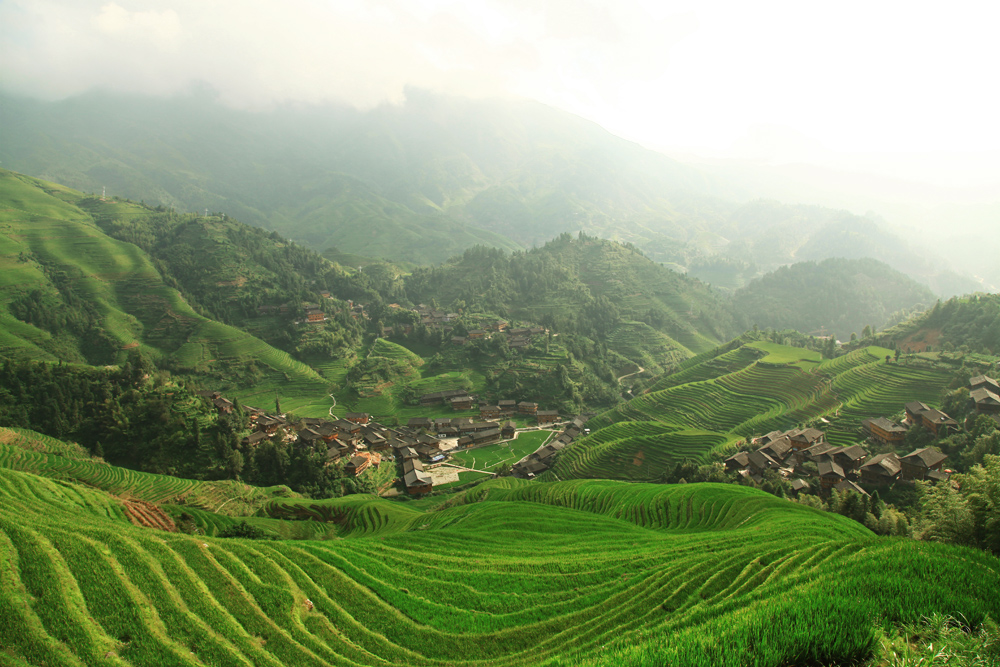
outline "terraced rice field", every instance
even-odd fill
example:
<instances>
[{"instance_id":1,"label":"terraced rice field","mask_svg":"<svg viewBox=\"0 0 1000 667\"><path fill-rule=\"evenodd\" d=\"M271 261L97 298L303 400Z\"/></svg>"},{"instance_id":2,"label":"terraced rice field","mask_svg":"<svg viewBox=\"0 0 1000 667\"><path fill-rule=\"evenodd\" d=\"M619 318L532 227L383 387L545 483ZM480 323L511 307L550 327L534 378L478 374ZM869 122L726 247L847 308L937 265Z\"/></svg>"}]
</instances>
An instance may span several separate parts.
<instances>
[{"instance_id":1,"label":"terraced rice field","mask_svg":"<svg viewBox=\"0 0 1000 667\"><path fill-rule=\"evenodd\" d=\"M929 363L909 365L886 362L887 348L873 347L858 350L837 359L819 363L817 354L772 343L754 342L685 364L681 371L659 381L654 387L665 387L641 395L587 423L595 433L561 452L555 469L560 479L579 477L609 477L617 479L657 479L666 466L688 457L675 433L686 429L701 433L702 455L690 458L704 462L708 453L724 448L736 437L749 437L778 429L789 429L825 417L828 440L841 446L861 441L860 422L867 418L900 414L906 402L918 400L937 406L952 377L950 371ZM630 428L648 429L653 422L664 431L659 437L628 433ZM641 450L648 473L638 475L635 465L627 465Z\"/></svg>"},{"instance_id":2,"label":"terraced rice field","mask_svg":"<svg viewBox=\"0 0 1000 667\"><path fill-rule=\"evenodd\" d=\"M736 435L679 428L658 422L634 422L629 420L600 430L559 454L553 470L560 479L588 478L595 479L619 479L643 481L654 481L664 472L683 462L701 464L709 462L711 453L728 451L739 439Z\"/></svg>"},{"instance_id":3,"label":"terraced rice field","mask_svg":"<svg viewBox=\"0 0 1000 667\"><path fill-rule=\"evenodd\" d=\"M248 541L167 533L131 526L100 491L0 469L0 642L6 662L17 665L539 665L630 664L736 665L847 664L869 656L875 646L875 625L912 621L936 611L961 614L971 625L1000 614L1000 573L995 557L962 548L875 537L856 523L741 487L706 485L648 485L605 482L538 483L488 482L434 510L403 509L347 539L323 541ZM364 509L393 503L357 500L343 521L344 533L373 516Z\"/></svg>"},{"instance_id":4,"label":"terraced rice field","mask_svg":"<svg viewBox=\"0 0 1000 667\"><path fill-rule=\"evenodd\" d=\"M291 494L287 487L254 487L237 482L227 481L206 482L140 472L83 459L73 459L60 455L30 449L18 444L0 444L0 468L29 472L52 478L85 484L124 498L132 498L152 503L169 503L226 512L233 515L253 512L267 503L276 494Z\"/></svg>"}]
</instances>

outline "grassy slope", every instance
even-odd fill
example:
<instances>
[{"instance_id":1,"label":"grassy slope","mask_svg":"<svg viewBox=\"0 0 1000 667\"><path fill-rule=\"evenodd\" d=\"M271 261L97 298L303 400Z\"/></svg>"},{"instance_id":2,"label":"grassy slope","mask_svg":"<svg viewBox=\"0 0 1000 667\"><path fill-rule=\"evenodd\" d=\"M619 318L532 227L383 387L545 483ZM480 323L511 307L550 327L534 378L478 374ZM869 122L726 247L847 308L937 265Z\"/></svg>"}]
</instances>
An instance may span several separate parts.
<instances>
[{"instance_id":1,"label":"grassy slope","mask_svg":"<svg viewBox=\"0 0 1000 667\"><path fill-rule=\"evenodd\" d=\"M770 665L850 662L873 652L876 624L910 622L935 611L961 613L972 624L1000 612L1000 601L987 592L1000 587L1000 567L994 557L960 548L875 538L860 525L745 488L708 485L657 486L599 482L525 484L510 480L487 483L442 506L427 507L354 497L337 501L339 541L254 542L158 532L126 524L116 501L97 490L0 468L0 644L14 664L160 665L577 664L591 660L607 664Z\"/></svg>"},{"instance_id":2,"label":"grassy slope","mask_svg":"<svg viewBox=\"0 0 1000 667\"><path fill-rule=\"evenodd\" d=\"M237 387L228 388L233 395L252 400L263 397L273 400L274 390L281 388L285 409L324 413L330 404L324 390L327 384L316 372L282 352L237 329L203 317L192 310L175 289L168 287L145 255L135 246L108 238L75 203L85 195L60 186L0 170L0 294L0 350L6 354L46 360L85 361L78 340L57 340L48 332L15 319L4 306L11 300L36 288L58 299L58 292L42 268L42 264L71 276L74 291L95 305L100 312L102 328L124 349L136 345L155 358L167 361L186 372L195 374L211 372L219 362L253 358L263 369L264 381L252 391ZM124 203L108 203L104 206L129 207Z\"/></svg>"},{"instance_id":3,"label":"grassy slope","mask_svg":"<svg viewBox=\"0 0 1000 667\"><path fill-rule=\"evenodd\" d=\"M952 371L928 361L904 359L901 363L885 363L889 350L871 345L834 360L820 362L819 353L758 340L733 349L721 348L715 357L707 356L654 384L650 391L590 421L593 433L560 453L553 471L561 478L599 478L653 480L680 461L708 462L714 454L725 452L738 440L775 429L789 428L823 417L830 422L824 427L831 442L843 446L860 441L860 422L865 418L897 415L907 401L918 400L937 405L950 380Z\"/></svg>"}]
</instances>

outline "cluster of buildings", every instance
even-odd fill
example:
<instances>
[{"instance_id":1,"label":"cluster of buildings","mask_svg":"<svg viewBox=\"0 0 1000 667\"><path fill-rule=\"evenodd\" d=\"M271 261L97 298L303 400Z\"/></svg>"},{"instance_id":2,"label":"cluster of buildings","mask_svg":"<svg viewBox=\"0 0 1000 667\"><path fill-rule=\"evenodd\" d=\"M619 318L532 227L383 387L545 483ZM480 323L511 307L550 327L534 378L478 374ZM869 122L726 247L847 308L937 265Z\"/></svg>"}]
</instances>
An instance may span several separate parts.
<instances>
[{"instance_id":1,"label":"cluster of buildings","mask_svg":"<svg viewBox=\"0 0 1000 667\"><path fill-rule=\"evenodd\" d=\"M537 450L517 463L512 468L513 476L529 479L533 478L551 467L554 462L555 455L578 438L589 433L589 429L584 429L584 424L586 420L582 417L575 417L566 427L563 432L552 441L543 445Z\"/></svg>"},{"instance_id":2,"label":"cluster of buildings","mask_svg":"<svg viewBox=\"0 0 1000 667\"><path fill-rule=\"evenodd\" d=\"M941 469L947 456L933 448L918 449L903 457L893 452L872 456L861 445L835 446L826 441L824 432L814 428L772 432L755 441L760 446L754 451L737 453L725 460L726 468L759 481L764 473L770 469L790 481L794 493L812 490L813 485L804 478L811 477L818 481L820 494L827 495L833 490L852 491L867 495L866 487L888 486L900 480L946 480L949 474ZM866 423L878 421L868 419Z\"/></svg>"},{"instance_id":3,"label":"cluster of buildings","mask_svg":"<svg viewBox=\"0 0 1000 667\"><path fill-rule=\"evenodd\" d=\"M559 422L558 410L538 410L538 403L527 401L501 400L494 404L488 404L481 401L478 397L460 389L435 392L422 395L419 399L420 406L429 406L441 404L448 405L455 411L466 411L478 406L481 420L495 420L512 417L516 414L524 416L534 416L540 426Z\"/></svg>"},{"instance_id":4,"label":"cluster of buildings","mask_svg":"<svg viewBox=\"0 0 1000 667\"><path fill-rule=\"evenodd\" d=\"M848 490L866 493L865 486L869 488L890 485L898 481L928 480L945 481L950 473L942 468L947 456L936 448L919 448L902 457L892 451L871 457L862 446L836 447L826 443L824 433L816 429L795 429L790 431L770 433L755 441L760 447L755 451L737 453L724 461L727 469L758 479L768 470L773 470L790 479L794 492L812 488L802 477L810 474L818 478L821 493L828 494L831 489ZM959 423L947 414L917 400L904 405L905 417L901 424L881 416L864 420L861 425L870 442L886 447L898 448L903 443L909 428L918 424L938 437L943 437L958 429ZM986 414L1000 426L1000 383L984 374L970 379L970 399L977 414ZM815 466L804 466L811 461Z\"/></svg>"}]
</instances>

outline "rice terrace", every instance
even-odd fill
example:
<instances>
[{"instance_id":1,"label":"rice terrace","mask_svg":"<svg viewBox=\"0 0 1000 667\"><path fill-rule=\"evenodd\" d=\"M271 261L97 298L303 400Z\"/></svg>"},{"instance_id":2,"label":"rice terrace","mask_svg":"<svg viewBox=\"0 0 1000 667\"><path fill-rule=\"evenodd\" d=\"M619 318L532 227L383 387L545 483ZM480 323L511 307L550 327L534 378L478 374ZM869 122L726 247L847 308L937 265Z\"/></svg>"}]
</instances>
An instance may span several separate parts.
<instances>
[{"instance_id":1,"label":"rice terrace","mask_svg":"<svg viewBox=\"0 0 1000 667\"><path fill-rule=\"evenodd\" d=\"M116 2L0 1L0 523L0 667L1000 667L1000 247L996 125L987 82L996 79L995 7L839 6L691 3L683 9L651 2L251 2Z\"/></svg>"}]
</instances>

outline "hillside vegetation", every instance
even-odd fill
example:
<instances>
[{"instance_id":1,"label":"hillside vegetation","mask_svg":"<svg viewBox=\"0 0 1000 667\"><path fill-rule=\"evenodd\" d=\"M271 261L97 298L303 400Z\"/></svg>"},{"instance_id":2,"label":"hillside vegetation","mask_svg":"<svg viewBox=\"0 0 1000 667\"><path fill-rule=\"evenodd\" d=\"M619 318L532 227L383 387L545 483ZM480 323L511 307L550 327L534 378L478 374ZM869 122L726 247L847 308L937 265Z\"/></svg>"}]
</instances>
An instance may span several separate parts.
<instances>
[{"instance_id":1,"label":"hillside vegetation","mask_svg":"<svg viewBox=\"0 0 1000 667\"><path fill-rule=\"evenodd\" d=\"M731 449L737 442L775 430L784 430L821 419L830 443L847 446L861 440L860 423L867 418L899 414L905 403L916 400L940 406L957 369L933 360L905 357L900 362L887 363L885 358L892 350L870 346L832 360L822 361L819 352L760 340L748 334L741 339L683 363L677 372L658 379L642 394L588 422L593 433L569 446L559 454L552 472L558 479L589 478L660 480L679 463L705 464Z\"/></svg>"},{"instance_id":2,"label":"hillside vegetation","mask_svg":"<svg viewBox=\"0 0 1000 667\"><path fill-rule=\"evenodd\" d=\"M425 264L441 262L476 245L508 249L534 247L564 233L580 232L632 243L656 261L691 269L694 276L733 290L759 274L792 262L837 257L876 257L927 282L940 272L938 263L922 258L902 239L882 228L879 220L840 210L749 200L746 189L612 135L591 122L536 103L507 100L467 100L408 89L405 103L363 111L333 106L283 107L257 112L231 110L204 93L169 100L95 93L50 103L0 96L0 112L11 131L0 149L4 166L90 192L108 192L185 211L219 211L281 234L311 248Z\"/></svg>"},{"instance_id":3,"label":"hillside vegetation","mask_svg":"<svg viewBox=\"0 0 1000 667\"><path fill-rule=\"evenodd\" d=\"M794 329L807 334L832 335L845 342L854 334L861 335L866 327L882 329L896 311L928 309L937 298L928 288L881 262L871 259L828 259L817 263L813 261L796 263L779 269L753 281L732 296L736 319L745 330L754 325L779 329Z\"/></svg>"},{"instance_id":4,"label":"hillside vegetation","mask_svg":"<svg viewBox=\"0 0 1000 667\"><path fill-rule=\"evenodd\" d=\"M533 484L498 482L478 487L445 508L392 510L386 501L356 499L343 507L339 541L256 541L180 534L133 526L121 501L95 489L0 467L0 641L13 664L86 665L184 665L473 664L518 665L617 664L756 665L772 667L801 662L828 664L862 661L875 652L881 631L942 609L961 614L974 627L1000 611L994 591L1000 584L996 558L958 547L876 538L853 522L783 501L755 490L714 485L654 486L599 482Z\"/></svg>"},{"instance_id":5,"label":"hillside vegetation","mask_svg":"<svg viewBox=\"0 0 1000 667\"><path fill-rule=\"evenodd\" d=\"M326 384L315 371L281 351L236 328L211 319L196 312L175 287L168 286L147 255L137 246L108 237L79 205L83 194L4 170L0 174L0 223L3 227L3 245L0 249L0 323L0 353L13 358L97 364L120 363L133 348L158 363L184 373L218 379L231 375L230 368L252 358L260 376L273 383L281 379L288 393L304 402L322 395ZM105 205L129 209L130 204L114 203Z\"/></svg>"}]
</instances>

